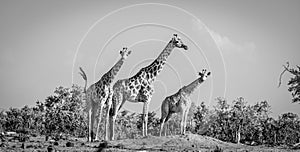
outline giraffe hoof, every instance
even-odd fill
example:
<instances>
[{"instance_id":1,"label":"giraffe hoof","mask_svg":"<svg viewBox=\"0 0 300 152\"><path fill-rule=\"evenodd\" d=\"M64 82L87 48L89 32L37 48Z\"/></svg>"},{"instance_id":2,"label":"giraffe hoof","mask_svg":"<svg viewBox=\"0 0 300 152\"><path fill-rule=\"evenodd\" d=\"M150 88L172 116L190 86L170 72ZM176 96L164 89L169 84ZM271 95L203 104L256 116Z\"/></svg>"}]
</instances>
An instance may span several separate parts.
<instances>
[{"instance_id":1,"label":"giraffe hoof","mask_svg":"<svg viewBox=\"0 0 300 152\"><path fill-rule=\"evenodd\" d=\"M150 137L148 135L144 135L142 138L144 139Z\"/></svg>"}]
</instances>

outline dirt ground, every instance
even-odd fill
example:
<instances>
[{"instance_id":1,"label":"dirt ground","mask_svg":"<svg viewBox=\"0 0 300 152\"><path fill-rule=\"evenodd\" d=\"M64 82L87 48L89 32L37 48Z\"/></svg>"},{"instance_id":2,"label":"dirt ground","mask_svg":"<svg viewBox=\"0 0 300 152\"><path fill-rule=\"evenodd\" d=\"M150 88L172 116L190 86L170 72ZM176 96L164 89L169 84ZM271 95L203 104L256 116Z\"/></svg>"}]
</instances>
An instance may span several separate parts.
<instances>
[{"instance_id":1,"label":"dirt ground","mask_svg":"<svg viewBox=\"0 0 300 152\"><path fill-rule=\"evenodd\" d=\"M249 146L241 144L227 143L210 137L192 134L185 135L179 135L162 137L150 136L144 138L136 139L128 139L105 142L105 141L92 143L86 142L86 139L72 138L68 140L52 141L45 142L44 137L30 137L30 140L27 142L20 142L16 141L2 142L0 146L0 151L6 152L11 151L28 151L45 152L49 150L52 151L57 151L61 152L66 151L75 151L79 152L84 151L88 152L93 151L118 152L129 151L194 151L209 152L213 151L217 152L222 150L225 152L248 152L252 151L257 152L277 152L300 151L300 149L296 150L285 147L278 147L256 146Z\"/></svg>"}]
</instances>

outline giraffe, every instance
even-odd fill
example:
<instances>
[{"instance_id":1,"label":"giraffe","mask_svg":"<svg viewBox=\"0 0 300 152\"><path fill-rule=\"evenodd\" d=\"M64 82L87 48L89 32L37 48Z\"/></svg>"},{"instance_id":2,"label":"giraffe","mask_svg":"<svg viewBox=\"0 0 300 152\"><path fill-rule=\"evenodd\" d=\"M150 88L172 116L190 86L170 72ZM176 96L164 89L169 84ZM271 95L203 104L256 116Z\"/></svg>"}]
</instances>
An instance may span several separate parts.
<instances>
[{"instance_id":1,"label":"giraffe","mask_svg":"<svg viewBox=\"0 0 300 152\"><path fill-rule=\"evenodd\" d=\"M98 121L97 125L96 136L95 140L99 140L99 136L98 136L100 125L102 114L102 110L105 104L107 105L108 109L110 109L109 107L111 106L112 88L111 84L121 67L126 59L131 53L125 46L120 52L121 57L109 71L102 76L100 80L93 84L87 89L86 90L87 84L87 77L85 73L81 67L80 66L81 75L85 81L84 94L85 92L86 98L86 110L88 113L88 130L89 128L88 135L88 141L93 141L94 131L93 132L94 124L95 119L97 121L95 117L98 110L99 110L99 114ZM107 113L106 124L106 131L107 133L108 121L108 115ZM107 135L105 138L108 139Z\"/></svg>"},{"instance_id":2,"label":"giraffe","mask_svg":"<svg viewBox=\"0 0 300 152\"><path fill-rule=\"evenodd\" d=\"M177 113L181 113L181 125L180 132L181 134L185 134L187 115L191 105L191 101L190 96L200 84L204 82L210 74L206 69L203 69L199 74L199 78L198 78L188 85L183 87L180 89L174 94L165 98L161 106L161 117L160 122L161 126L160 131L160 136L161 136L164 124L166 122L171 118L172 114Z\"/></svg>"},{"instance_id":3,"label":"giraffe","mask_svg":"<svg viewBox=\"0 0 300 152\"><path fill-rule=\"evenodd\" d=\"M141 102L144 103L143 108L143 112L142 135L147 137L147 130L148 110L148 106L154 92L153 82L154 82L157 76L161 71L167 59L171 53L174 48L182 48L187 51L188 47L181 41L181 38L174 34L172 38L160 54L152 63L138 71L135 75L129 78L125 79L119 80L114 84L113 89L112 105L111 107L109 119L110 128L109 134L110 140L114 140L114 126L116 118L118 112L126 101L137 103Z\"/></svg>"}]
</instances>

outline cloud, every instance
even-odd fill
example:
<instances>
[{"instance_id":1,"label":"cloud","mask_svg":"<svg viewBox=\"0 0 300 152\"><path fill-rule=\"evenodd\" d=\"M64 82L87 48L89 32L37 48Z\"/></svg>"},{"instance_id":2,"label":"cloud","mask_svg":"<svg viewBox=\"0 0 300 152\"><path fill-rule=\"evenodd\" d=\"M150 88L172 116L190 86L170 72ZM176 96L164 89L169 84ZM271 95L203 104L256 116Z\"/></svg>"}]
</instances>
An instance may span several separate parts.
<instances>
[{"instance_id":1,"label":"cloud","mask_svg":"<svg viewBox=\"0 0 300 152\"><path fill-rule=\"evenodd\" d=\"M255 43L251 42L248 42L238 43L226 36L222 36L222 35L214 31L209 29L209 32L216 43L216 44L224 54L228 54L230 58L234 56L239 56L245 59L250 62L256 62L256 57L255 53L256 47Z\"/></svg>"},{"instance_id":2,"label":"cloud","mask_svg":"<svg viewBox=\"0 0 300 152\"><path fill-rule=\"evenodd\" d=\"M217 46L225 53L234 53L245 54L253 56L256 49L256 47L255 43L251 42L248 42L238 43L234 41L230 38L226 36L224 36L215 31L208 28L203 24L199 21L195 20L192 20L194 30L199 31L205 31L207 30L209 32L216 43Z\"/></svg>"},{"instance_id":3,"label":"cloud","mask_svg":"<svg viewBox=\"0 0 300 152\"><path fill-rule=\"evenodd\" d=\"M237 53L253 53L256 48L256 45L252 42L245 42L242 44L237 43L233 41L229 38L227 36L223 36L216 32L212 30L209 30L209 31L219 48L223 51L233 51Z\"/></svg>"}]
</instances>

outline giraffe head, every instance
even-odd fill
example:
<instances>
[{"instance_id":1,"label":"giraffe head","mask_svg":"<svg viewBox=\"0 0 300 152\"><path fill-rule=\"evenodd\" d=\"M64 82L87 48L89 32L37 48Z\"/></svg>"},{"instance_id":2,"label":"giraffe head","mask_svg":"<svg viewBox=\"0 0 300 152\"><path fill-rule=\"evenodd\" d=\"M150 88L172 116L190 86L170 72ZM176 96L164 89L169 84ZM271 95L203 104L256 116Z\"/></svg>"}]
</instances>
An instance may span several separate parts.
<instances>
[{"instance_id":1,"label":"giraffe head","mask_svg":"<svg viewBox=\"0 0 300 152\"><path fill-rule=\"evenodd\" d=\"M205 69L203 69L200 73L199 71L200 80L204 81L208 78L207 77L212 73L210 72Z\"/></svg>"},{"instance_id":2,"label":"giraffe head","mask_svg":"<svg viewBox=\"0 0 300 152\"><path fill-rule=\"evenodd\" d=\"M188 50L188 49L187 45L184 44L179 36L176 35L178 34L173 34L173 37L171 41L175 46L175 47L179 48L183 48L184 50Z\"/></svg>"},{"instance_id":3,"label":"giraffe head","mask_svg":"<svg viewBox=\"0 0 300 152\"><path fill-rule=\"evenodd\" d=\"M120 54L123 59L125 59L131 54L131 50L128 50L127 47L124 47L121 51L120 49Z\"/></svg>"}]
</instances>

